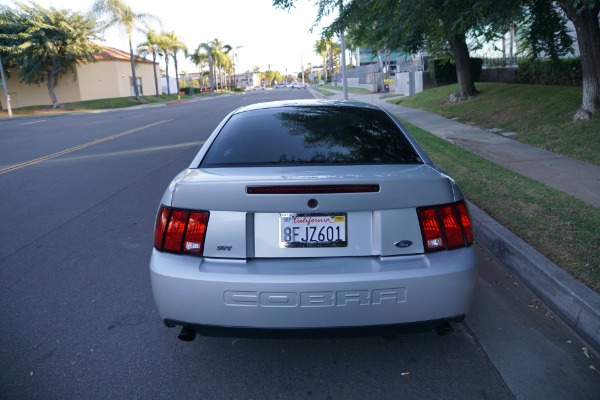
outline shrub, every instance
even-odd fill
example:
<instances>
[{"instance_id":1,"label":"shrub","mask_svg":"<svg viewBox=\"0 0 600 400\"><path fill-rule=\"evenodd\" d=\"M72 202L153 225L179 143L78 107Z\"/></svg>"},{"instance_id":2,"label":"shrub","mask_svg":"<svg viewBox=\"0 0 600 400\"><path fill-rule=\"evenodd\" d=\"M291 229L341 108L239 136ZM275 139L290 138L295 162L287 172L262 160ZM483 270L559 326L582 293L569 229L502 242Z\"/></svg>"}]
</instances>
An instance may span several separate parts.
<instances>
[{"instance_id":1,"label":"shrub","mask_svg":"<svg viewBox=\"0 0 600 400\"><path fill-rule=\"evenodd\" d=\"M433 59L428 61L430 75L436 86L441 86L449 84L457 83L457 79L455 63L453 60L443 59ZM479 58L470 58L470 66L474 81L477 82L481 80L481 72L483 63L483 59Z\"/></svg>"},{"instance_id":2,"label":"shrub","mask_svg":"<svg viewBox=\"0 0 600 400\"><path fill-rule=\"evenodd\" d=\"M570 59L565 59L551 60L553 59L527 61L519 63L519 75L523 83L549 85L582 86L582 78L581 63L579 58L572 58Z\"/></svg>"}]
</instances>

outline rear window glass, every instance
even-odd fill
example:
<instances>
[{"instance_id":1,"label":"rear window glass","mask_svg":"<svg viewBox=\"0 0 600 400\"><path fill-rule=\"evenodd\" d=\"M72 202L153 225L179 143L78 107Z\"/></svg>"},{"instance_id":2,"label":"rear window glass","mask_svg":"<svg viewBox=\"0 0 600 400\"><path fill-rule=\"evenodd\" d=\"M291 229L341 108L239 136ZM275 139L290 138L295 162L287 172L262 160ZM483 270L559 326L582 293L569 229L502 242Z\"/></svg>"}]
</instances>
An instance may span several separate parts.
<instances>
[{"instance_id":1,"label":"rear window glass","mask_svg":"<svg viewBox=\"0 0 600 400\"><path fill-rule=\"evenodd\" d=\"M219 133L201 163L201 167L253 166L257 165L344 164L409 164L422 162L408 140L390 117L384 112L374 109L343 106L292 106L242 112L232 116Z\"/></svg>"}]
</instances>

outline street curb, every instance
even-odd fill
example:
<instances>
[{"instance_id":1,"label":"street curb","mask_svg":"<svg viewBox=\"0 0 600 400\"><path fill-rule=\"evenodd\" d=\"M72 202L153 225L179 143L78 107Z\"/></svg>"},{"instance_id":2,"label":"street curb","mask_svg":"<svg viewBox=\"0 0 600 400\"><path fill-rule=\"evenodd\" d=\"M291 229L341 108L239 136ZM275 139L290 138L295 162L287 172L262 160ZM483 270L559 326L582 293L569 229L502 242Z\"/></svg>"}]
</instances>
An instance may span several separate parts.
<instances>
[{"instance_id":1,"label":"street curb","mask_svg":"<svg viewBox=\"0 0 600 400\"><path fill-rule=\"evenodd\" d=\"M469 208L473 223L474 232L476 241L486 249L514 274L519 279L554 313L573 330L593 349L596 354L600 354L600 295L589 288L562 269L473 204L469 202Z\"/></svg>"}]
</instances>

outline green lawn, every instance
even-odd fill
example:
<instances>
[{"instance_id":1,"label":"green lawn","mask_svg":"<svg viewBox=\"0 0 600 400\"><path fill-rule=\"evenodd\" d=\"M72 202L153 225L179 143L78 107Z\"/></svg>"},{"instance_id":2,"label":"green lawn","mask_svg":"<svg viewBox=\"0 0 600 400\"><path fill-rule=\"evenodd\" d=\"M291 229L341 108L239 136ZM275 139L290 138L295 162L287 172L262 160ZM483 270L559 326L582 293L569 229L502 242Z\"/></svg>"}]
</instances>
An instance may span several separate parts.
<instances>
[{"instance_id":1,"label":"green lawn","mask_svg":"<svg viewBox=\"0 0 600 400\"><path fill-rule=\"evenodd\" d=\"M337 86L335 86L330 82L323 85L319 85L317 90L321 93L327 96L331 96L335 94L340 94L338 93L344 90L341 82L338 82ZM365 93L369 92L369 90L362 88L348 87L348 93Z\"/></svg>"},{"instance_id":2,"label":"green lawn","mask_svg":"<svg viewBox=\"0 0 600 400\"><path fill-rule=\"evenodd\" d=\"M512 138L544 149L600 165L600 117L588 122L573 122L572 117L580 106L582 98L582 87L575 87L487 83L477 83L477 88L481 94L461 103L451 103L447 101L449 95L457 90L456 84L428 90L406 98L389 101L403 105L428 110L449 118L456 118L462 122L474 124L486 128L499 128L518 134Z\"/></svg>"},{"instance_id":3,"label":"green lawn","mask_svg":"<svg viewBox=\"0 0 600 400\"><path fill-rule=\"evenodd\" d=\"M560 266L596 291L600 293L600 209L509 170L450 143L408 123L403 123L436 164L443 168L457 181L467 198L503 225L522 238Z\"/></svg>"},{"instance_id":4,"label":"green lawn","mask_svg":"<svg viewBox=\"0 0 600 400\"><path fill-rule=\"evenodd\" d=\"M137 101L132 97L124 97L107 99L103 99L61 104L58 109L54 109L50 106L37 106L17 108L12 110L15 116L53 114L77 111L104 110L105 109L124 108L147 104L171 102L178 101L178 96L174 94L170 95L163 94L158 96L142 96L141 101ZM194 97L201 97L210 96L210 93L195 94ZM187 95L181 95L180 100L187 100L193 98ZM221 93L215 93L216 96Z\"/></svg>"}]
</instances>

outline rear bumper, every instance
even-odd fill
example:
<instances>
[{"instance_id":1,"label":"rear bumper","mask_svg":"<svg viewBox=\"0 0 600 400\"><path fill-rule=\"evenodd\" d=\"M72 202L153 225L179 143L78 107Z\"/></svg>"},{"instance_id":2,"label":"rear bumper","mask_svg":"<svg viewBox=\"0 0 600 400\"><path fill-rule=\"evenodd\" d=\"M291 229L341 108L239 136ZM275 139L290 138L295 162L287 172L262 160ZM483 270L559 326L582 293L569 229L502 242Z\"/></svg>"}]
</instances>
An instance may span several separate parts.
<instances>
[{"instance_id":1,"label":"rear bumper","mask_svg":"<svg viewBox=\"0 0 600 400\"><path fill-rule=\"evenodd\" d=\"M246 330L260 331L332 329L379 327L461 319L469 311L476 281L477 271L474 247L425 255L380 258L372 257L230 260L199 258L162 253L154 250L150 264L152 288L160 316L167 325L182 325L197 328L201 333L222 335L228 330L237 330L238 336Z\"/></svg>"},{"instance_id":2,"label":"rear bumper","mask_svg":"<svg viewBox=\"0 0 600 400\"><path fill-rule=\"evenodd\" d=\"M301 339L314 338L339 337L382 336L386 336L390 335L423 332L438 328L444 328L444 324L450 322L462 322L466 315L459 315L457 316L435 320L419 322L384 325L341 327L317 328L292 328L288 329L276 328L259 328L237 327L229 327L195 324L179 321L165 320L164 322L167 327L173 327L180 326L189 328L203 336L216 337L257 338L297 338ZM440 334L446 333L442 330Z\"/></svg>"}]
</instances>

